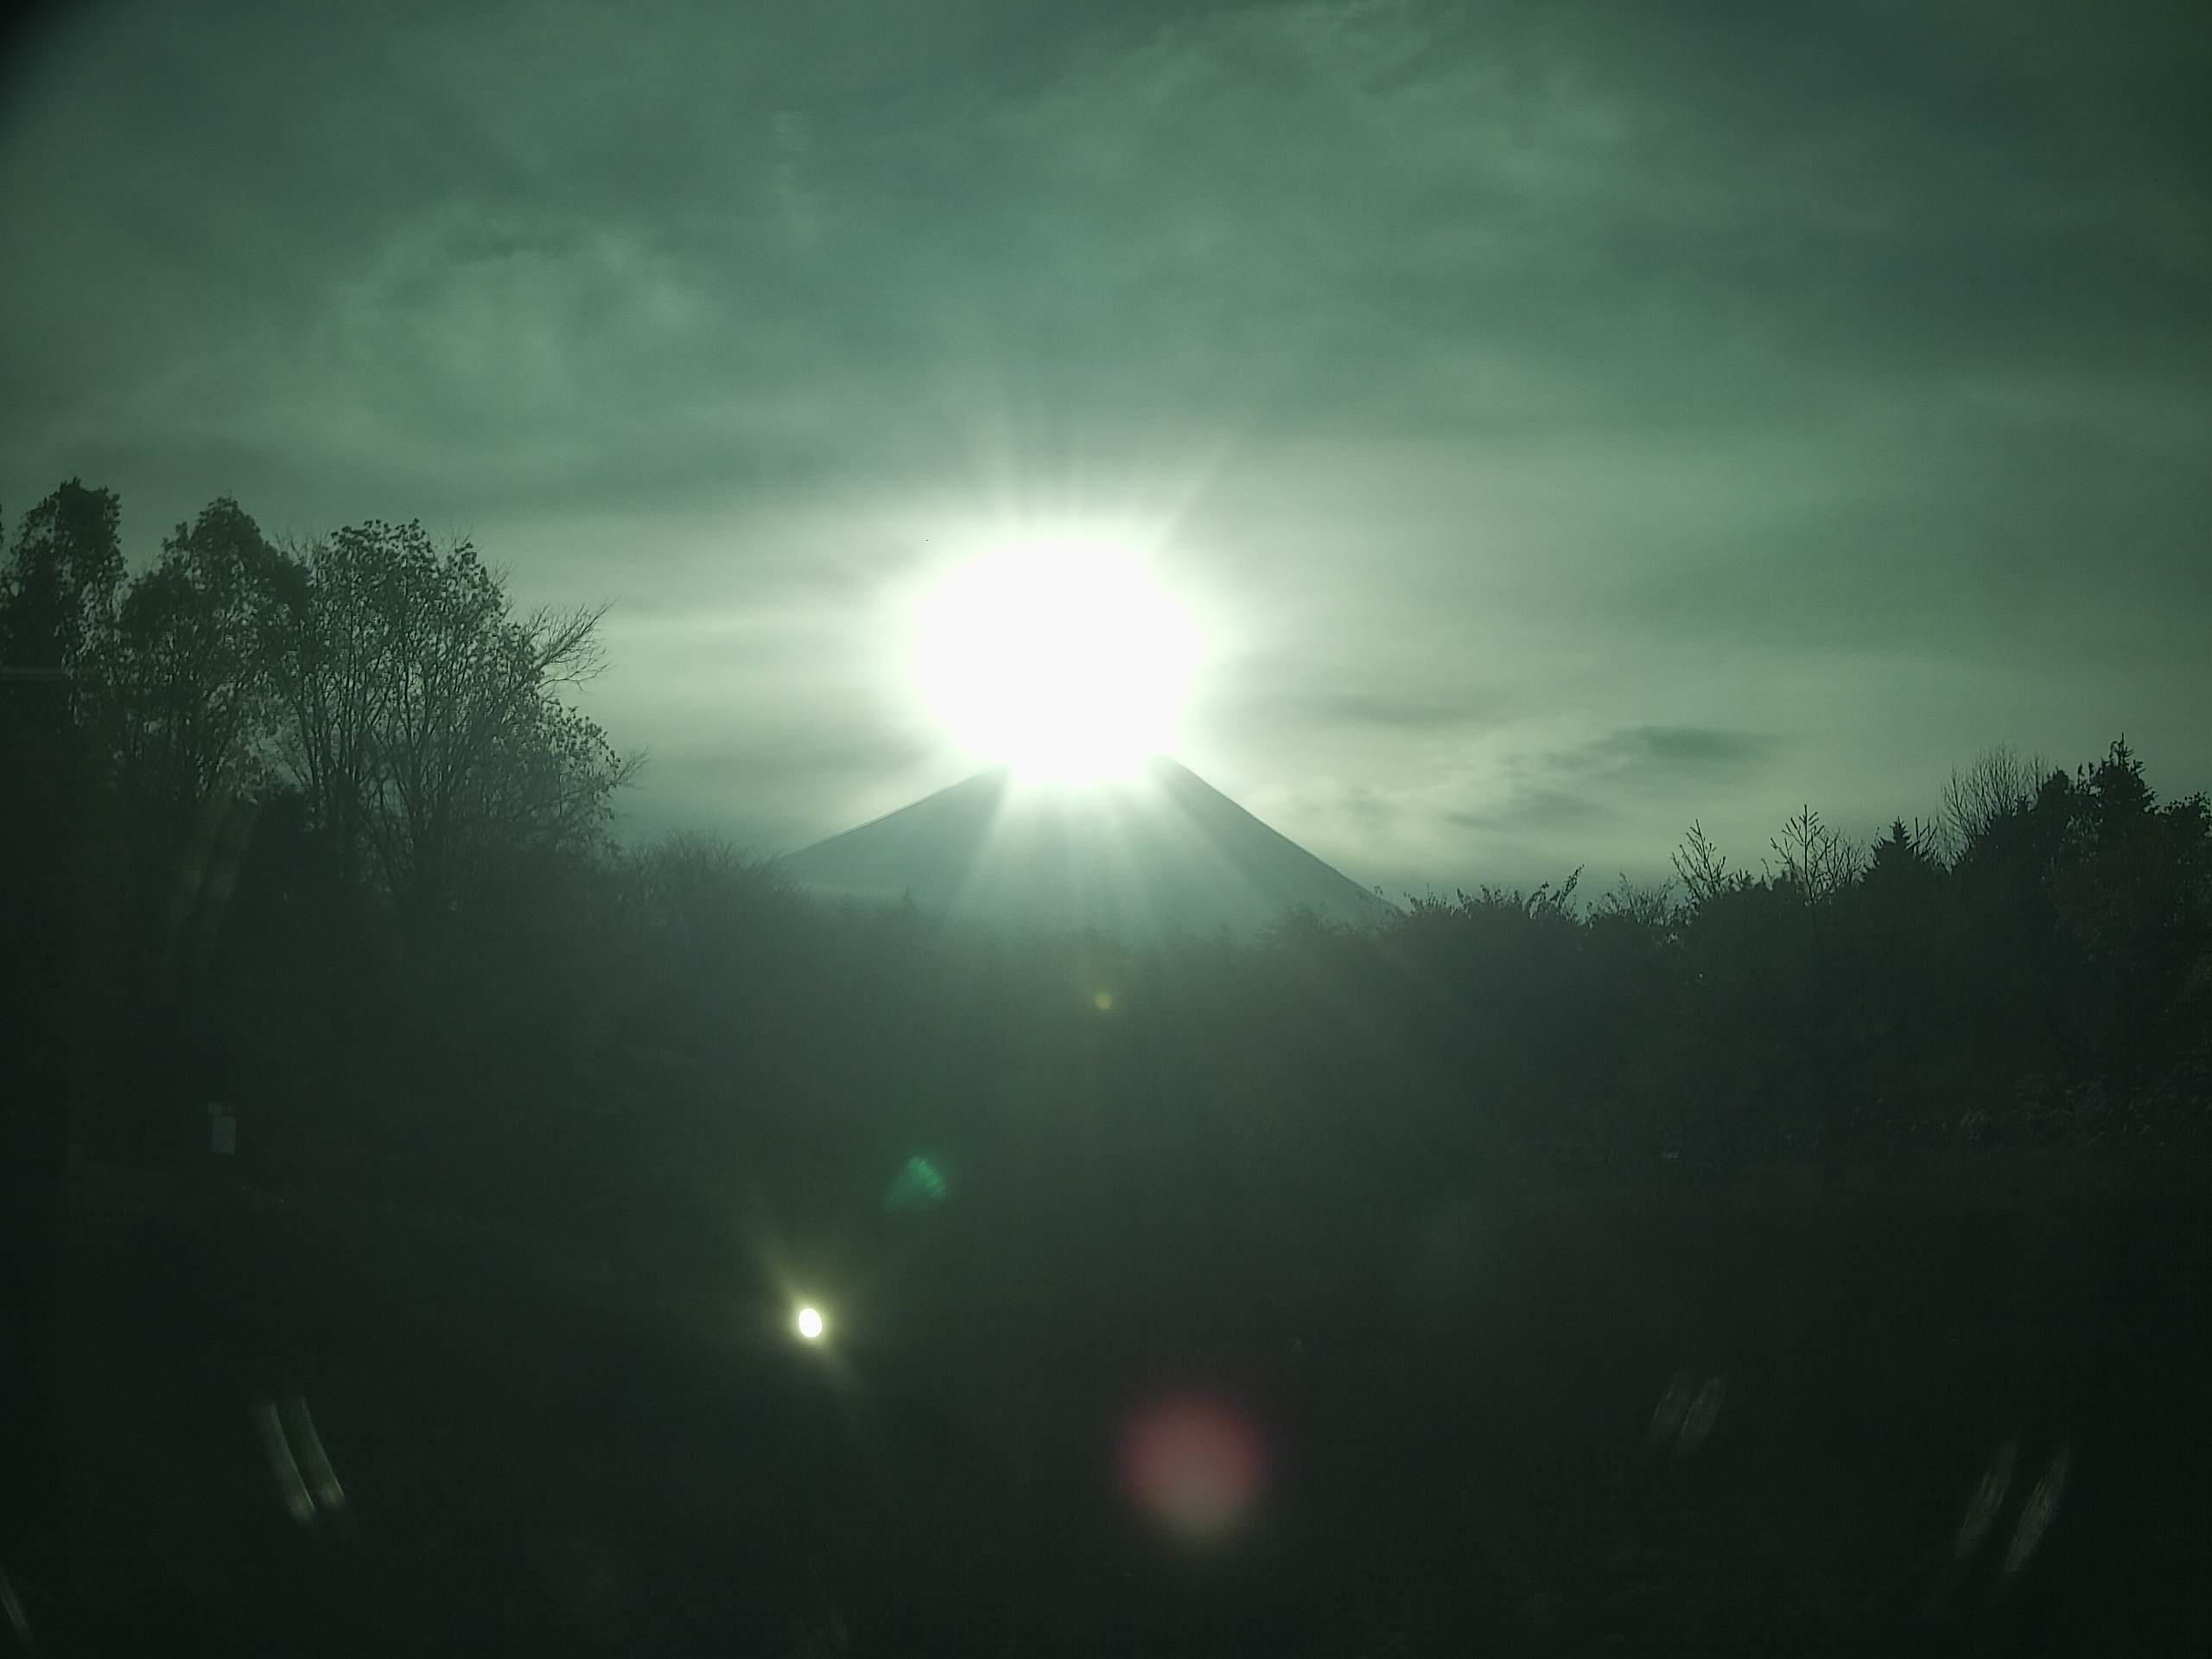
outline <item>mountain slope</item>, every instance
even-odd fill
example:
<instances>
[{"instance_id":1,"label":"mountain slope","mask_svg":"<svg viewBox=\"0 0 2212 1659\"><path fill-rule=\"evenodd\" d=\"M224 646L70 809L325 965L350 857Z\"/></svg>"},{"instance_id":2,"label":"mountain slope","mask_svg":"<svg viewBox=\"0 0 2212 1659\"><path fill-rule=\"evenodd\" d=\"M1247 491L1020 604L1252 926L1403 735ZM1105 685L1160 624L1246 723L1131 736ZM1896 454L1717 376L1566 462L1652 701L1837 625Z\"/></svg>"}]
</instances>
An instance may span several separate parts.
<instances>
[{"instance_id":1,"label":"mountain slope","mask_svg":"<svg viewBox=\"0 0 2212 1659\"><path fill-rule=\"evenodd\" d=\"M787 856L782 868L798 885L824 895L891 903L909 896L923 910L992 927L1053 931L1087 928L1130 942L1179 934L1253 933L1300 908L1336 922L1368 925L1390 913L1390 906L1267 825L1178 763L1161 759L1131 780L1078 790L1033 789L1018 784L1004 768L981 773L882 817Z\"/></svg>"}]
</instances>

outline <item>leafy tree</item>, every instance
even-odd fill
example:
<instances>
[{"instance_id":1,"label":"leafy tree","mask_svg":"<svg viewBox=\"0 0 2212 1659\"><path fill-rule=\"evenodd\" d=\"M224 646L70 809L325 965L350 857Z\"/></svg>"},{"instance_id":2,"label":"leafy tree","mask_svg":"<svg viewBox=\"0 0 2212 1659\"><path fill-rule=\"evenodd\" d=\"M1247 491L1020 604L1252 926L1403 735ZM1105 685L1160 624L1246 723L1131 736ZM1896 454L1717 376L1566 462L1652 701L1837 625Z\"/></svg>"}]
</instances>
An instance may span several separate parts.
<instances>
[{"instance_id":1,"label":"leafy tree","mask_svg":"<svg viewBox=\"0 0 2212 1659\"><path fill-rule=\"evenodd\" d=\"M10 810L0 817L0 861L11 874L0 886L0 936L9 942L0 969L0 996L20 1033L0 1055L0 1097L48 1108L74 1096L60 1082L87 1076L112 1048L102 1030L106 897L95 887L101 852L111 832L113 814L95 810L98 770L86 730L89 654L111 619L123 568L116 495L72 478L23 516L0 575L0 773L5 776Z\"/></svg>"},{"instance_id":2,"label":"leafy tree","mask_svg":"<svg viewBox=\"0 0 2212 1659\"><path fill-rule=\"evenodd\" d=\"M209 505L193 524L177 525L155 568L129 584L99 652L107 737L121 768L125 791L137 807L170 823L191 823L220 798L245 792L264 780L276 721L275 672L287 617L298 610L304 574L271 544L235 500L226 498Z\"/></svg>"},{"instance_id":3,"label":"leafy tree","mask_svg":"<svg viewBox=\"0 0 2212 1659\"><path fill-rule=\"evenodd\" d=\"M2212 939L2212 811L2202 793L2160 806L2124 736L2096 766L2082 767L2068 798L2071 807L2062 855L2055 861L2050 884L2056 930L2077 969L2072 1004L2076 1037L2123 1093L2140 1081L2147 1056L2168 1046L2172 1010L2183 984Z\"/></svg>"},{"instance_id":4,"label":"leafy tree","mask_svg":"<svg viewBox=\"0 0 2212 1659\"><path fill-rule=\"evenodd\" d=\"M2063 771L2053 770L2031 792L1986 818L1954 856L1952 892L1961 937L1961 971L1953 981L1955 1007L1963 1030L1974 1033L1982 1049L1973 1088L1987 1096L1990 1110L2006 1110L2009 1102L1999 1097L2008 1077L2024 1082L2061 1076L2070 1062L2065 1052L2077 972L2059 929L2053 879L2068 857L2076 808L2075 780Z\"/></svg>"},{"instance_id":5,"label":"leafy tree","mask_svg":"<svg viewBox=\"0 0 2212 1659\"><path fill-rule=\"evenodd\" d=\"M633 774L637 761L617 755L597 725L566 702L563 694L595 675L602 663L596 632L603 609L514 613L500 581L465 540L440 552L419 524L368 524L342 530L309 551L303 603L279 657L277 683L285 713L282 755L343 869L374 878L410 915L425 916L492 881L518 858L588 854L600 842L615 791Z\"/></svg>"},{"instance_id":6,"label":"leafy tree","mask_svg":"<svg viewBox=\"0 0 2212 1659\"><path fill-rule=\"evenodd\" d=\"M120 505L116 493L72 479L24 515L0 584L0 664L16 672L29 671L76 676L85 668L86 655L111 616L124 569L119 538Z\"/></svg>"}]
</instances>

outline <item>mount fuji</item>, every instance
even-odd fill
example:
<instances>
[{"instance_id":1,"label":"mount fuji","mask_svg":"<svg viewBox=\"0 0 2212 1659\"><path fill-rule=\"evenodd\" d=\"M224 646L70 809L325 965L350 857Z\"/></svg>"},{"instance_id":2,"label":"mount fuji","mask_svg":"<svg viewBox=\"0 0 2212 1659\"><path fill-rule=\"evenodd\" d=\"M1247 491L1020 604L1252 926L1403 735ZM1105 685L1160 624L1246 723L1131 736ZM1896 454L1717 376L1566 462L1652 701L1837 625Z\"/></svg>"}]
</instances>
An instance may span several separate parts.
<instances>
[{"instance_id":1,"label":"mount fuji","mask_svg":"<svg viewBox=\"0 0 2212 1659\"><path fill-rule=\"evenodd\" d=\"M1155 758L1128 779L1084 785L1032 785L1002 767L983 772L883 817L785 856L780 868L793 884L822 896L866 903L912 903L927 912L1001 931L1045 932L1090 930L1128 944L1228 932L1249 937L1297 910L1347 925L1374 925L1397 908L1274 830L1176 761Z\"/></svg>"}]
</instances>

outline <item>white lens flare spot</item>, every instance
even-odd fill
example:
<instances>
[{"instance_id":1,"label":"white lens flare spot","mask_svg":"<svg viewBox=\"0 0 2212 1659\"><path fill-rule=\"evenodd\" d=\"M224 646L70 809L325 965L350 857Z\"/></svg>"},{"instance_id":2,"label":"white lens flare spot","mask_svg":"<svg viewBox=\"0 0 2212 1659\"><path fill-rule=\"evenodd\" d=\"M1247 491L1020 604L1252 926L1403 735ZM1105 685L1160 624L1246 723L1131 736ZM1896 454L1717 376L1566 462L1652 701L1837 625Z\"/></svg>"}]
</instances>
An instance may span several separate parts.
<instances>
[{"instance_id":1,"label":"white lens flare spot","mask_svg":"<svg viewBox=\"0 0 2212 1659\"><path fill-rule=\"evenodd\" d=\"M811 1306L803 1306L797 1310L794 1321L795 1329L801 1338L809 1342L819 1341L826 1332L826 1323L821 1311Z\"/></svg>"},{"instance_id":2,"label":"white lens flare spot","mask_svg":"<svg viewBox=\"0 0 2212 1659\"><path fill-rule=\"evenodd\" d=\"M925 604L916 669L930 711L956 741L987 764L1008 764L1026 778L1079 782L1127 776L1147 758L1174 747L1177 718L1197 657L1197 640L1186 614L1150 578L1138 554L1103 538L1060 537L1023 543L986 555L950 574Z\"/></svg>"}]
</instances>

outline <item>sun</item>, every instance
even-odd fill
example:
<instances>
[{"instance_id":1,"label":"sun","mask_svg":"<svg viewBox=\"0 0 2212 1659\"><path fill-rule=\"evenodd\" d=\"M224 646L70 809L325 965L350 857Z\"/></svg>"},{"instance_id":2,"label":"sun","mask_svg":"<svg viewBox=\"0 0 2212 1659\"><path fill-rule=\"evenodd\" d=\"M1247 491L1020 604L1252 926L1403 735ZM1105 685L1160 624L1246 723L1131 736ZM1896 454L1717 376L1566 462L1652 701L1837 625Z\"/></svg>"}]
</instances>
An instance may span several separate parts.
<instances>
[{"instance_id":1,"label":"sun","mask_svg":"<svg viewBox=\"0 0 2212 1659\"><path fill-rule=\"evenodd\" d=\"M1008 764L1023 778L1078 783L1122 776L1174 745L1178 715L1196 658L1196 638L1185 611L1151 579L1145 559L1131 548L1103 537L1063 535L1020 541L988 551L946 575L924 603L917 665L920 688L935 719L970 755L988 764Z\"/></svg>"}]
</instances>

